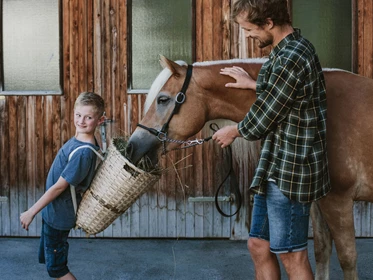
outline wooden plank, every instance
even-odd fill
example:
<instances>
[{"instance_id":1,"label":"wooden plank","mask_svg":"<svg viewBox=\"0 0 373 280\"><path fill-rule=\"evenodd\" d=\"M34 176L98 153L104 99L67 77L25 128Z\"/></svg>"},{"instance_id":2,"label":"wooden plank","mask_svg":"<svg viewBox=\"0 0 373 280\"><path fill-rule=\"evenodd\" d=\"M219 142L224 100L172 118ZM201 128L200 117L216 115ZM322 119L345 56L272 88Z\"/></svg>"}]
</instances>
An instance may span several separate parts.
<instances>
[{"instance_id":1,"label":"wooden plank","mask_svg":"<svg viewBox=\"0 0 373 280\"><path fill-rule=\"evenodd\" d=\"M366 1L365 4L365 18L364 31L366 39L364 43L365 54L364 57L365 67L364 72L364 76L371 78L373 78L373 41L372 37L373 31L373 1Z\"/></svg>"},{"instance_id":2,"label":"wooden plank","mask_svg":"<svg viewBox=\"0 0 373 280\"><path fill-rule=\"evenodd\" d=\"M354 217L355 235L356 236L361 236L362 232L362 202L355 202L353 207Z\"/></svg>"},{"instance_id":3,"label":"wooden plank","mask_svg":"<svg viewBox=\"0 0 373 280\"><path fill-rule=\"evenodd\" d=\"M357 46L357 62L358 66L357 69L357 73L363 75L364 52L363 44L364 40L364 31L363 33L364 27L364 18L363 14L364 6L364 1L360 0L361 1L357 0L357 14L358 12L357 21L357 26L358 24L357 31L357 41L358 39Z\"/></svg>"},{"instance_id":4,"label":"wooden plank","mask_svg":"<svg viewBox=\"0 0 373 280\"><path fill-rule=\"evenodd\" d=\"M177 210L176 199L175 172L168 172L162 179L161 183L163 188L162 188L165 192L167 196L167 204L166 210L167 208L166 219L166 233L168 237L177 237L177 225L176 212ZM174 153L168 153L165 157L165 161L163 161L164 166L170 166L170 161L174 160Z\"/></svg>"},{"instance_id":5,"label":"wooden plank","mask_svg":"<svg viewBox=\"0 0 373 280\"><path fill-rule=\"evenodd\" d=\"M370 237L371 235L371 230L370 232L371 226L371 222L372 218L371 214L372 210L372 204L369 202L364 202L363 215L363 224L362 233L362 237Z\"/></svg>"},{"instance_id":6,"label":"wooden plank","mask_svg":"<svg viewBox=\"0 0 373 280\"><path fill-rule=\"evenodd\" d=\"M65 96L66 100L66 107L73 103L78 95L80 90L79 83L79 60L80 62L79 53L79 44L75 43L79 41L79 1L71 1L70 10L69 9L70 15L70 24L69 22L70 30L70 35L69 39L70 45L70 84L69 95ZM75 130L73 122L73 117L71 112L68 107L65 118L67 122L68 129L67 131L68 135L67 139L69 139L73 134Z\"/></svg>"},{"instance_id":7,"label":"wooden plank","mask_svg":"<svg viewBox=\"0 0 373 280\"><path fill-rule=\"evenodd\" d=\"M26 164L26 109L27 97L23 96L18 98L17 103L17 132L18 136L17 147L17 164L16 171L18 179L18 214L18 218L16 222L19 224L19 215L28 209L27 200L27 186L26 175L27 173ZM23 229L19 226L20 230L17 235L23 235Z\"/></svg>"},{"instance_id":8,"label":"wooden plank","mask_svg":"<svg viewBox=\"0 0 373 280\"><path fill-rule=\"evenodd\" d=\"M358 32L359 28L358 24L359 20L358 11L358 4L359 0L352 0L352 72L357 73L358 71L358 62L359 64L358 57Z\"/></svg>"},{"instance_id":9,"label":"wooden plank","mask_svg":"<svg viewBox=\"0 0 373 280\"><path fill-rule=\"evenodd\" d=\"M65 116L70 114L70 107L69 105L71 69L70 60L71 60L70 53L71 48L70 44L71 40L70 27L70 1L62 1L62 32L63 36L62 45L62 54L63 61L62 65L63 85L63 97L61 97L61 138L65 143L70 136L70 118Z\"/></svg>"},{"instance_id":10,"label":"wooden plank","mask_svg":"<svg viewBox=\"0 0 373 280\"><path fill-rule=\"evenodd\" d=\"M43 108L44 114L45 114L44 123L43 128L44 126L44 132L43 130L44 138L43 140L44 144L44 174L47 175L50 168L54 159L53 152L53 145L52 141L53 137L53 118L52 120L53 112L53 97L51 96L46 96Z\"/></svg>"},{"instance_id":11,"label":"wooden plank","mask_svg":"<svg viewBox=\"0 0 373 280\"><path fill-rule=\"evenodd\" d=\"M106 112L107 116L113 116L111 99L112 91L111 75L112 77L111 66L112 68L111 59L112 52L111 49L111 30L110 21L111 15L110 17L111 9L110 0L102 0L102 10L101 14L103 27L102 25L102 55L103 53L101 64L102 62L102 68L104 72L102 76L103 79L102 84L104 90L102 92L102 96L106 102L107 106L106 107Z\"/></svg>"},{"instance_id":12,"label":"wooden plank","mask_svg":"<svg viewBox=\"0 0 373 280\"><path fill-rule=\"evenodd\" d=\"M119 72L120 60L119 62L120 54L120 41L119 34L120 36L119 25L119 16L120 18L119 9L119 2L121 1L116 0L112 0L111 8L110 13L111 45L110 49L112 53L111 58L111 85L112 91L110 100L111 102L112 112L110 116L113 120L120 121L122 105L120 102L120 83Z\"/></svg>"},{"instance_id":13,"label":"wooden plank","mask_svg":"<svg viewBox=\"0 0 373 280\"><path fill-rule=\"evenodd\" d=\"M118 128L121 131L126 131L125 127L126 125L124 122L125 117L124 113L125 113L122 109L127 99L127 93L128 85L127 76L128 74L127 69L128 71L127 63L128 59L127 54L127 46L128 42L127 25L128 24L127 19L127 6L126 1L119 1L119 11L117 16L119 20L118 27L119 52L118 73L119 78L118 79L118 86L116 94L118 99L119 104L118 110L121 110L117 122L119 122Z\"/></svg>"},{"instance_id":14,"label":"wooden plank","mask_svg":"<svg viewBox=\"0 0 373 280\"><path fill-rule=\"evenodd\" d=\"M194 147L189 149L185 156L186 157L184 166L185 180L186 183L185 186L187 193L186 201L190 197L195 197L195 188L196 184L195 179L195 175L193 172L194 159L195 149L201 149L200 145L199 147ZM195 204L190 202L186 203L185 216L185 220L186 226L185 233L185 237L190 238L195 237L195 215L196 217L195 208Z\"/></svg>"},{"instance_id":15,"label":"wooden plank","mask_svg":"<svg viewBox=\"0 0 373 280\"><path fill-rule=\"evenodd\" d=\"M28 98L26 113L27 118L26 121L26 141L25 145L26 155L26 184L25 182L27 192L26 193L27 201L26 199L27 210L37 201L36 192L35 194L36 188L36 150L37 150L35 137L36 137L35 125L36 121L35 107L36 99L38 97L32 96ZM30 224L29 230L27 234L30 236L37 236L37 230L38 230L36 221Z\"/></svg>"},{"instance_id":16,"label":"wooden plank","mask_svg":"<svg viewBox=\"0 0 373 280\"><path fill-rule=\"evenodd\" d=\"M17 107L18 97L14 96L8 97L9 103L8 109L9 111L9 139L12 142L9 142L9 178L10 192L9 196L10 206L10 236L18 236L20 231L19 220L20 213L18 207L18 193L19 195L18 186L18 176L17 147L14 143L18 143L17 122L17 114L18 105Z\"/></svg>"},{"instance_id":17,"label":"wooden plank","mask_svg":"<svg viewBox=\"0 0 373 280\"><path fill-rule=\"evenodd\" d=\"M94 63L93 58L94 52L93 54L94 44L94 17L93 13L94 9L94 3L95 2L86 0L86 15L85 19L86 27L86 34L87 40L86 38L87 58L86 68L85 70L87 74L87 79L86 90L92 92L94 92Z\"/></svg>"},{"instance_id":18,"label":"wooden plank","mask_svg":"<svg viewBox=\"0 0 373 280\"><path fill-rule=\"evenodd\" d=\"M139 233L139 237L149 237L149 224L154 221L149 221L149 198L148 194L144 194L138 199L139 209L139 229L140 229Z\"/></svg>"},{"instance_id":19,"label":"wooden plank","mask_svg":"<svg viewBox=\"0 0 373 280\"><path fill-rule=\"evenodd\" d=\"M176 207L177 211L176 212L177 237L185 237L186 233L185 213L188 201L187 200L187 194L185 173L183 169L177 171L177 167L175 165L176 162L181 162L177 165L181 168L185 165L185 161L181 160L184 158L186 150L180 150L175 152L175 156L174 161L170 162L170 166L174 169L172 171L175 175L175 183L176 191L175 195Z\"/></svg>"},{"instance_id":20,"label":"wooden plank","mask_svg":"<svg viewBox=\"0 0 373 280\"><path fill-rule=\"evenodd\" d=\"M231 57L231 46L230 42L231 36L231 26L232 26L230 13L231 15L231 1L229 0L222 0L222 59L230 59Z\"/></svg>"},{"instance_id":21,"label":"wooden plank","mask_svg":"<svg viewBox=\"0 0 373 280\"><path fill-rule=\"evenodd\" d=\"M149 226L148 224L149 229L148 233L149 237L159 237L159 216L158 209L159 211L158 202L158 193L156 188L152 187L146 194L148 196L149 200L149 206L148 204L149 210ZM155 185L158 186L158 184Z\"/></svg>"},{"instance_id":22,"label":"wooden plank","mask_svg":"<svg viewBox=\"0 0 373 280\"><path fill-rule=\"evenodd\" d=\"M209 61L213 60L213 43L214 45L213 36L213 5L212 0L207 0L203 1L203 35L202 39L203 53L203 60L205 61Z\"/></svg>"},{"instance_id":23,"label":"wooden plank","mask_svg":"<svg viewBox=\"0 0 373 280\"><path fill-rule=\"evenodd\" d=\"M196 41L195 43L196 47L196 61L203 61L203 16L204 12L203 5L203 0L196 0L195 7L195 21L196 21L195 25L196 35L195 33Z\"/></svg>"},{"instance_id":24,"label":"wooden plank","mask_svg":"<svg viewBox=\"0 0 373 280\"><path fill-rule=\"evenodd\" d=\"M140 206L138 201L137 201L131 206L130 211L131 218L130 229L130 236L133 237L138 237L142 236L140 234L141 232L139 227L140 223Z\"/></svg>"},{"instance_id":25,"label":"wooden plank","mask_svg":"<svg viewBox=\"0 0 373 280\"><path fill-rule=\"evenodd\" d=\"M101 0L94 0L93 3L93 45L94 49L93 60L94 67L93 72L94 86L94 90L97 94L102 95L102 71L101 67L102 59L101 30L102 26L101 23L102 19L101 15L102 11Z\"/></svg>"},{"instance_id":26,"label":"wooden plank","mask_svg":"<svg viewBox=\"0 0 373 280\"><path fill-rule=\"evenodd\" d=\"M140 100L138 95L134 95L136 96L132 96L131 101L131 107L129 132L131 135L136 128L137 124L140 120L141 112L141 106L139 103Z\"/></svg>"},{"instance_id":27,"label":"wooden plank","mask_svg":"<svg viewBox=\"0 0 373 280\"><path fill-rule=\"evenodd\" d=\"M87 49L87 42L88 36L87 31L87 1L77 1L77 21L78 19L77 26L77 40L78 44L77 48L78 54L78 87L77 85L78 90L77 94L87 90L88 86L87 85L88 80L87 73L87 59L88 61L87 54L88 56Z\"/></svg>"},{"instance_id":28,"label":"wooden plank","mask_svg":"<svg viewBox=\"0 0 373 280\"><path fill-rule=\"evenodd\" d=\"M9 134L9 129L10 129L8 113L9 111L9 98L4 98L0 100L0 135L2 136L0 139L0 174L1 190L0 195L7 198L7 202L0 203L1 214L0 217L1 220L0 233L3 236L9 236L11 233L11 224L10 217L11 219L10 198L10 168L9 170L10 163L9 159L11 158L9 146L14 141L10 141Z\"/></svg>"},{"instance_id":29,"label":"wooden plank","mask_svg":"<svg viewBox=\"0 0 373 280\"><path fill-rule=\"evenodd\" d=\"M168 201L169 193L167 189L168 187L167 183L168 173L171 171L167 171L167 173L163 173L163 174L160 179L156 186L156 194L154 194L156 200L157 210L157 236L160 237L167 237L168 235L168 210L169 212L168 205ZM166 159L165 157L160 159L160 162L161 166L166 166Z\"/></svg>"},{"instance_id":30,"label":"wooden plank","mask_svg":"<svg viewBox=\"0 0 373 280\"><path fill-rule=\"evenodd\" d=\"M43 126L44 122L45 114L43 107L44 96L39 96L41 97L36 98L35 107L35 112L37 112L35 120L35 136L36 154L34 159L35 161L35 202L44 194L45 190L46 175L44 171L44 154L45 156L44 147L44 133ZM42 224L42 219L41 215L37 215L34 221L36 225L37 233L39 237Z\"/></svg>"},{"instance_id":31,"label":"wooden plank","mask_svg":"<svg viewBox=\"0 0 373 280\"><path fill-rule=\"evenodd\" d=\"M212 46L212 55L211 60L221 60L223 57L223 28L222 21L223 23L222 16L222 1L218 1L214 0L213 8L211 12L212 19L211 24L212 22L211 30L212 28L212 38L211 36L212 41L210 45ZM208 38L207 37L206 40L206 44L208 40Z\"/></svg>"}]
</instances>

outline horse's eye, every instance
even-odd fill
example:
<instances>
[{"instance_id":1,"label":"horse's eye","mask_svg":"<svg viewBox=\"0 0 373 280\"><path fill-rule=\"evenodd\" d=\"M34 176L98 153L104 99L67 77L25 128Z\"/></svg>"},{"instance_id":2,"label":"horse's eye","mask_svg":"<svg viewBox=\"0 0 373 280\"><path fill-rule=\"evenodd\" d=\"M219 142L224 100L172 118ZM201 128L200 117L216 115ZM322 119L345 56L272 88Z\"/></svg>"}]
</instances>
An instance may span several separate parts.
<instances>
[{"instance_id":1,"label":"horse's eye","mask_svg":"<svg viewBox=\"0 0 373 280\"><path fill-rule=\"evenodd\" d=\"M158 104L163 105L167 104L170 100L171 99L167 96L160 96L159 98L158 96L157 102Z\"/></svg>"}]
</instances>

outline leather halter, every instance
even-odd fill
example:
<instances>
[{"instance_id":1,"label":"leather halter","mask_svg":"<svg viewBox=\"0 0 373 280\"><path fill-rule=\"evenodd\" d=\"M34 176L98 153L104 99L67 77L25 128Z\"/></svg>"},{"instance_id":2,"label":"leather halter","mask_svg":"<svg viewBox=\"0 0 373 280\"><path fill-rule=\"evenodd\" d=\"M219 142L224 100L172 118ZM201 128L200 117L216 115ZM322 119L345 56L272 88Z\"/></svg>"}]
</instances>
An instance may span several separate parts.
<instances>
[{"instance_id":1,"label":"leather halter","mask_svg":"<svg viewBox=\"0 0 373 280\"><path fill-rule=\"evenodd\" d=\"M171 120L174 115L178 114L179 111L182 104L185 102L186 98L186 91L189 85L191 79L193 67L192 65L188 65L186 76L182 87L180 91L176 96L175 101L175 106L168 119L166 123L162 126L161 130L159 130L145 126L139 123L136 125L146 130L157 137L158 139L159 140L165 144L165 141L172 140L167 138L167 134L169 126L169 124ZM170 142L178 142L180 141L173 141ZM187 143L183 141L182 141L182 143Z\"/></svg>"}]
</instances>

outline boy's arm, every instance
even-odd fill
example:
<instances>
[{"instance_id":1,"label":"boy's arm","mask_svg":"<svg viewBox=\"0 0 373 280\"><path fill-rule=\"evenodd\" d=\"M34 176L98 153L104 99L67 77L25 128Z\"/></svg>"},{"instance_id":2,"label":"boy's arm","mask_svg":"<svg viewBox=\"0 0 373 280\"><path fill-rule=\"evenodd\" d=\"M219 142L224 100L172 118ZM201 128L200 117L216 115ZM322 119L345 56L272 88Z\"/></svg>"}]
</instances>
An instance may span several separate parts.
<instances>
[{"instance_id":1,"label":"boy's arm","mask_svg":"<svg viewBox=\"0 0 373 280\"><path fill-rule=\"evenodd\" d=\"M21 224L24 229L28 230L28 227L33 220L36 214L37 214L47 205L61 194L69 185L69 184L63 177L59 177L58 181L50 188L46 191L40 199L31 207L26 211L21 214L20 218Z\"/></svg>"}]
</instances>

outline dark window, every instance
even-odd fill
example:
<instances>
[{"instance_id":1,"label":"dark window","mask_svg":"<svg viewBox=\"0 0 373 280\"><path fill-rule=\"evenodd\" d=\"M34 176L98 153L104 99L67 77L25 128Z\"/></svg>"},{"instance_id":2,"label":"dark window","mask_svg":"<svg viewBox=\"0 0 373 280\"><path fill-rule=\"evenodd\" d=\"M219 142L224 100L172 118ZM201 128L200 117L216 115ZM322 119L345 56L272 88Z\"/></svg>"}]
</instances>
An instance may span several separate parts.
<instances>
[{"instance_id":1,"label":"dark window","mask_svg":"<svg viewBox=\"0 0 373 280\"><path fill-rule=\"evenodd\" d=\"M157 75L162 69L159 63L159 54L163 55L173 60L183 60L188 63L192 63L193 51L193 38L194 34L193 29L194 24L193 13L194 0L164 0L160 1L150 0L133 0L128 3L130 36L130 47L129 60L130 67L129 92L146 92L150 87Z\"/></svg>"},{"instance_id":2,"label":"dark window","mask_svg":"<svg viewBox=\"0 0 373 280\"><path fill-rule=\"evenodd\" d=\"M292 0L292 10L293 26L301 28L302 35L311 41L315 47L321 61L322 67L339 68L350 71L354 70L352 66L353 56L353 33L352 4L351 0L331 0L327 1L321 0L297 0L299 1Z\"/></svg>"}]
</instances>

